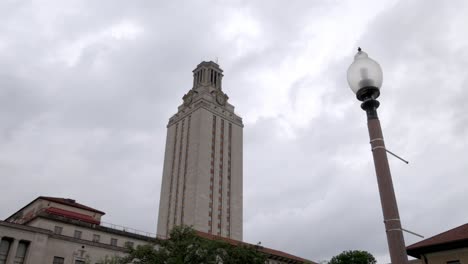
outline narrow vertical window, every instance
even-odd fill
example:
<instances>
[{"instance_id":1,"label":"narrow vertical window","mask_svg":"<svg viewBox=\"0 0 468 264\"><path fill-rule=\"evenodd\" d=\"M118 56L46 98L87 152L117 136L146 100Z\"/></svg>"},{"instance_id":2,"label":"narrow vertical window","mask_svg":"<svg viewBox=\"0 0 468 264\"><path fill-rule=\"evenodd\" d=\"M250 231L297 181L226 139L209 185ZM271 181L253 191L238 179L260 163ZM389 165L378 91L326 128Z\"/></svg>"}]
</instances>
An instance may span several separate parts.
<instances>
[{"instance_id":1,"label":"narrow vertical window","mask_svg":"<svg viewBox=\"0 0 468 264\"><path fill-rule=\"evenodd\" d=\"M223 221L222 222L223 201L223 176L224 166L223 168L224 160L224 121L222 118L221 122L220 135L219 166L219 186L218 191L219 195L218 204L218 235L221 235L221 225Z\"/></svg>"},{"instance_id":2,"label":"narrow vertical window","mask_svg":"<svg viewBox=\"0 0 468 264\"><path fill-rule=\"evenodd\" d=\"M217 116L213 115L212 126L212 135L211 150L211 154L210 181L210 194L209 209L209 213L208 218L209 216L208 225L208 232L212 234L213 218L213 211L214 195L213 191L214 185L214 171L215 155L216 135L216 117Z\"/></svg>"},{"instance_id":3,"label":"narrow vertical window","mask_svg":"<svg viewBox=\"0 0 468 264\"><path fill-rule=\"evenodd\" d=\"M217 85L217 72L214 72L214 82L216 88Z\"/></svg>"},{"instance_id":4,"label":"narrow vertical window","mask_svg":"<svg viewBox=\"0 0 468 264\"><path fill-rule=\"evenodd\" d=\"M29 242L25 241L20 241L18 245L15 257L14 263L17 264L23 264L26 256L27 251L29 246Z\"/></svg>"},{"instance_id":5,"label":"narrow vertical window","mask_svg":"<svg viewBox=\"0 0 468 264\"><path fill-rule=\"evenodd\" d=\"M174 142L172 150L173 150L172 157L171 174L169 190L168 207L167 217L166 228L166 237L168 237L170 229L171 229L170 224L171 209L172 203L172 195L173 185L175 174L175 167L176 151L177 141L178 127L178 123L176 123L174 138Z\"/></svg>"},{"instance_id":6,"label":"narrow vertical window","mask_svg":"<svg viewBox=\"0 0 468 264\"><path fill-rule=\"evenodd\" d=\"M232 163L231 165L232 157L231 159L232 151L232 125L233 124L229 123L228 128L228 144L227 169L227 202L226 207L227 205L226 221L227 237L230 237L231 233L231 173L232 175L231 170Z\"/></svg>"},{"instance_id":7,"label":"narrow vertical window","mask_svg":"<svg viewBox=\"0 0 468 264\"><path fill-rule=\"evenodd\" d=\"M183 183L182 192L182 199L181 220L181 224L184 224L184 216L185 202L186 182L187 173L188 161L189 148L190 140L190 133L191 119L191 115L189 115L187 129L186 140L185 156L184 167Z\"/></svg>"},{"instance_id":8,"label":"narrow vertical window","mask_svg":"<svg viewBox=\"0 0 468 264\"><path fill-rule=\"evenodd\" d=\"M9 249L10 251L11 242L10 240L3 238L0 242L0 263L2 264L6 263L6 262L8 255Z\"/></svg>"},{"instance_id":9,"label":"narrow vertical window","mask_svg":"<svg viewBox=\"0 0 468 264\"><path fill-rule=\"evenodd\" d=\"M176 187L175 196L175 200L174 219L174 223L173 221L174 226L178 225L178 221L177 217L178 215L179 201L179 194L180 176L180 172L182 160L183 141L184 133L185 120L186 119L182 120L182 124L180 136L179 153L177 165L177 171L176 184L175 189Z\"/></svg>"}]
</instances>

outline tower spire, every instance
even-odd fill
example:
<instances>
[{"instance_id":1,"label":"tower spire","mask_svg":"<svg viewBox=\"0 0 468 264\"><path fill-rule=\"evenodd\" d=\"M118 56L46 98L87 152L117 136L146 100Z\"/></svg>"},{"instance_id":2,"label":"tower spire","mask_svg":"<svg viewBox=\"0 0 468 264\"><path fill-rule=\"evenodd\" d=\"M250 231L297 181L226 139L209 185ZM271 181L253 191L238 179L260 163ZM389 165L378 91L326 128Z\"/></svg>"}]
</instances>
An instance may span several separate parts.
<instances>
[{"instance_id":1,"label":"tower spire","mask_svg":"<svg viewBox=\"0 0 468 264\"><path fill-rule=\"evenodd\" d=\"M222 83L223 73L222 75L223 70L219 66L218 64L212 61L208 62L204 61L199 64L193 72L194 76L193 84L193 88L195 89L202 86L210 86L216 89L222 90Z\"/></svg>"}]
</instances>

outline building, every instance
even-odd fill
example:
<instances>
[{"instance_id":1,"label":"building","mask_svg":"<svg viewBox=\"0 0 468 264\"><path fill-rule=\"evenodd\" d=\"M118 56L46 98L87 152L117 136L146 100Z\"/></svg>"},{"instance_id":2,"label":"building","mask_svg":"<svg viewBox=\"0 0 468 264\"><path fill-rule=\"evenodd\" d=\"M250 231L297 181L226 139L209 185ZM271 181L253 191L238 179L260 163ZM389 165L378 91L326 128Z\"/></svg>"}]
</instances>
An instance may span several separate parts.
<instances>
[{"instance_id":1,"label":"building","mask_svg":"<svg viewBox=\"0 0 468 264\"><path fill-rule=\"evenodd\" d=\"M131 229L103 223L100 218L106 213L78 203L71 199L48 197L42 197L37 198L0 223L0 264L66 264L99 263L106 258L111 258L115 256L123 256L127 251L127 247L132 247L149 243L158 243L154 235Z\"/></svg>"},{"instance_id":2,"label":"building","mask_svg":"<svg viewBox=\"0 0 468 264\"><path fill-rule=\"evenodd\" d=\"M222 91L222 81L223 75L219 65L213 62L201 62L193 72L193 87L183 97L183 104L178 107L178 112L170 118L167 128L167 134L161 192L157 230L158 237L167 237L170 231L174 226L183 225L193 226L196 230L215 235L242 241L243 235L243 204L242 194L243 176L242 153L243 122L241 118L234 113L234 106L228 103L228 96Z\"/></svg>"},{"instance_id":3,"label":"building","mask_svg":"<svg viewBox=\"0 0 468 264\"><path fill-rule=\"evenodd\" d=\"M161 241L154 236L156 235L124 227L101 222L101 218L105 213L77 202L71 199L48 197L40 196L0 223L0 264L98 264L106 259L111 259L116 256L124 256L128 252L127 248L150 243L156 245ZM257 246L259 251L263 252L268 257L268 264L278 264L289 263L294 264L315 263L284 252L264 247ZM206 239L221 239L233 245L250 245L244 242L217 236L199 231L198 235Z\"/></svg>"},{"instance_id":4,"label":"building","mask_svg":"<svg viewBox=\"0 0 468 264\"><path fill-rule=\"evenodd\" d=\"M468 263L468 223L460 226L434 236L411 245L407 247L407 253L411 256L420 259L422 264L453 264Z\"/></svg>"}]
</instances>

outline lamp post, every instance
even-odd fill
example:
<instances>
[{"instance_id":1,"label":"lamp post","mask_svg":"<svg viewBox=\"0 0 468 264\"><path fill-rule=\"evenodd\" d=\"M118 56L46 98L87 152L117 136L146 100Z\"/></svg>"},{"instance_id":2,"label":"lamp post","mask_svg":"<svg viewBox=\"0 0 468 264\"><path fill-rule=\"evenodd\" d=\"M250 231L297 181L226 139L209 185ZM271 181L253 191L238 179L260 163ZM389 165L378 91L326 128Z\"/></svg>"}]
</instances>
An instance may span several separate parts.
<instances>
[{"instance_id":1,"label":"lamp post","mask_svg":"<svg viewBox=\"0 0 468 264\"><path fill-rule=\"evenodd\" d=\"M361 108L366 111L368 123L368 129L380 196L388 245L392 264L407 264L408 262L402 229L388 161L382 132L377 113L377 109L380 104L376 99L379 97L383 78L381 67L377 62L369 58L368 55L359 48L353 62L350 66L347 73L347 79L351 89L355 93L358 100L362 101Z\"/></svg>"}]
</instances>

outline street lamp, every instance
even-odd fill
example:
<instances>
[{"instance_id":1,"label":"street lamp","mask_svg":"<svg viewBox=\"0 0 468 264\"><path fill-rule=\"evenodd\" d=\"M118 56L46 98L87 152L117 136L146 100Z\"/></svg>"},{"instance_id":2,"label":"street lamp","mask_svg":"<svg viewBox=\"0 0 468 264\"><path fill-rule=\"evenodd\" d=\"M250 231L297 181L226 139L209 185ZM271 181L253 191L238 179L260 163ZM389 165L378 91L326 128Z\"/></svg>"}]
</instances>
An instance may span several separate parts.
<instances>
[{"instance_id":1,"label":"street lamp","mask_svg":"<svg viewBox=\"0 0 468 264\"><path fill-rule=\"evenodd\" d=\"M387 239L392 264L404 264L408 263L407 256L397 204L395 195L389 166L382 132L377 113L377 109L380 104L376 99L380 96L380 89L383 79L383 75L380 65L359 48L353 62L348 69L347 74L347 79L350 87L355 94L358 100L362 101L361 108L367 113L368 126L371 148L373 156L382 208Z\"/></svg>"}]
</instances>

